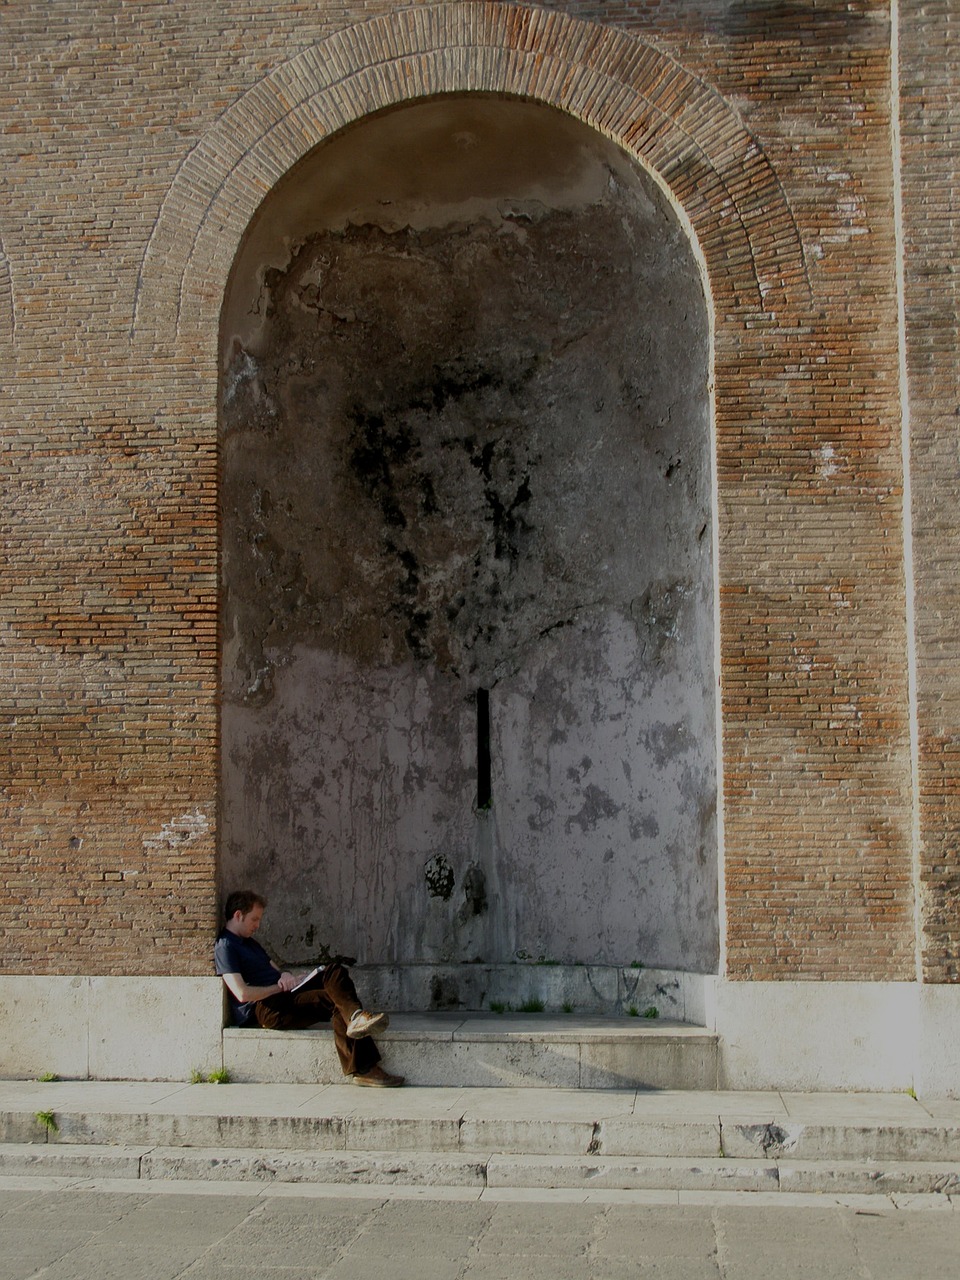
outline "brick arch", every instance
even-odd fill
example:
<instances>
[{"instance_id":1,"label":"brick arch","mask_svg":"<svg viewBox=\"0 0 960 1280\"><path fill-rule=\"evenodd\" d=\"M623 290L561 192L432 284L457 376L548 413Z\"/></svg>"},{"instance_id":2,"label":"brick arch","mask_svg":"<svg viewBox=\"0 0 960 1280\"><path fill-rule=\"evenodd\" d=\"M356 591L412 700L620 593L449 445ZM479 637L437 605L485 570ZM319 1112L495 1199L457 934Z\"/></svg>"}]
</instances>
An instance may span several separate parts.
<instances>
[{"instance_id":1,"label":"brick arch","mask_svg":"<svg viewBox=\"0 0 960 1280\"><path fill-rule=\"evenodd\" d=\"M480 92L529 98L565 111L623 146L665 185L689 221L703 254L718 314L764 315L801 304L809 294L802 248L790 208L771 163L729 105L714 89L669 57L626 34L554 12L502 3L420 5L346 28L283 64L237 100L185 159L166 196L141 264L132 321L132 335L159 345L174 327L178 334L207 332L216 325L225 284L243 233L263 198L289 169L329 135L375 111L438 94Z\"/></svg>"}]
</instances>

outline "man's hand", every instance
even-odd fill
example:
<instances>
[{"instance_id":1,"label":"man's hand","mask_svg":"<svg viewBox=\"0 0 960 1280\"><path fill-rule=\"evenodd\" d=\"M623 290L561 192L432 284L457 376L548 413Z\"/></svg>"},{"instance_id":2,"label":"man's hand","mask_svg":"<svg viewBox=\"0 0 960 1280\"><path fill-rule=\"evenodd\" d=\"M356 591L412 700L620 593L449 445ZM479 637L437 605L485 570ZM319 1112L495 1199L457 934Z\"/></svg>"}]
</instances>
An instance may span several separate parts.
<instances>
[{"instance_id":1,"label":"man's hand","mask_svg":"<svg viewBox=\"0 0 960 1280\"><path fill-rule=\"evenodd\" d=\"M289 992L296 986L298 979L292 974L288 972L282 972L278 981L278 985L282 992Z\"/></svg>"}]
</instances>

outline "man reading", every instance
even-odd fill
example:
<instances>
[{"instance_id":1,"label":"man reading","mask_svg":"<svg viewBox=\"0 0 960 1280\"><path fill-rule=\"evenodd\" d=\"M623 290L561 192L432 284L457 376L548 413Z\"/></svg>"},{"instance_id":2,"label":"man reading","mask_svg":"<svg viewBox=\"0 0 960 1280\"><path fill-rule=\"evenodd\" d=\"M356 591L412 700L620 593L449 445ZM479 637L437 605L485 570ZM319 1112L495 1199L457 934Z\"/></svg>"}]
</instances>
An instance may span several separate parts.
<instances>
[{"instance_id":1,"label":"man reading","mask_svg":"<svg viewBox=\"0 0 960 1280\"><path fill-rule=\"evenodd\" d=\"M214 966L226 985L235 1025L280 1029L303 1029L323 1021L330 1021L342 1070L358 1085L372 1087L399 1087L404 1077L388 1074L380 1064L380 1054L370 1035L388 1025L387 1014L364 1011L347 968L338 962L321 967L305 980L277 969L253 935L258 931L267 901L249 889L231 893L225 902L225 923L214 944Z\"/></svg>"}]
</instances>

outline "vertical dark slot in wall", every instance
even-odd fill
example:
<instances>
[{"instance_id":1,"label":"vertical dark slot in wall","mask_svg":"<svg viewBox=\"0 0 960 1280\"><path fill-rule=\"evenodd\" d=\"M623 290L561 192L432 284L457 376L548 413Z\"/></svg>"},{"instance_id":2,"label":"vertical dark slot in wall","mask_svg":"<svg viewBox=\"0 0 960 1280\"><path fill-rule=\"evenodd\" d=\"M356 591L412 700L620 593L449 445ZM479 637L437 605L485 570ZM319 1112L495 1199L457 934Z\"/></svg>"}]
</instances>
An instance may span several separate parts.
<instances>
[{"instance_id":1,"label":"vertical dark slot in wall","mask_svg":"<svg viewBox=\"0 0 960 1280\"><path fill-rule=\"evenodd\" d=\"M476 695L477 729L477 808L481 810L488 808L492 800L491 781L490 724L490 703L489 690L478 687Z\"/></svg>"}]
</instances>

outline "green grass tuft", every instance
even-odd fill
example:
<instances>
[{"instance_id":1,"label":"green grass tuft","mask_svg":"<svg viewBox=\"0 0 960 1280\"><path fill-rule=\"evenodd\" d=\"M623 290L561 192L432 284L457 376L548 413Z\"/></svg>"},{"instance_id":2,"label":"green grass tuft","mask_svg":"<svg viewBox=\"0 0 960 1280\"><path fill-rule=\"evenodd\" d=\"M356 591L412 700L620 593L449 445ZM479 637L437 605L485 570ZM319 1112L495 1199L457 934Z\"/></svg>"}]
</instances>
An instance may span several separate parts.
<instances>
[{"instance_id":1,"label":"green grass tuft","mask_svg":"<svg viewBox=\"0 0 960 1280\"><path fill-rule=\"evenodd\" d=\"M191 1072L190 1079L190 1083L195 1084L202 1084L206 1083L217 1084L225 1084L230 1082L230 1077L229 1070L225 1068L221 1068L208 1073L204 1072L198 1068L194 1068Z\"/></svg>"}]
</instances>

